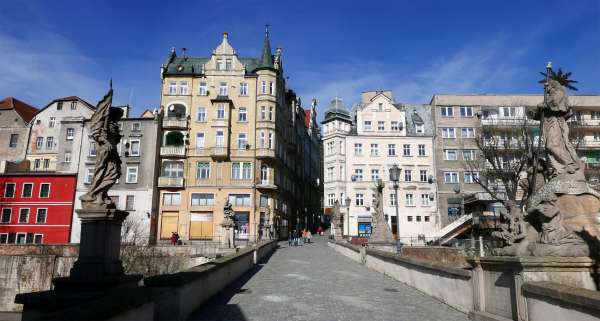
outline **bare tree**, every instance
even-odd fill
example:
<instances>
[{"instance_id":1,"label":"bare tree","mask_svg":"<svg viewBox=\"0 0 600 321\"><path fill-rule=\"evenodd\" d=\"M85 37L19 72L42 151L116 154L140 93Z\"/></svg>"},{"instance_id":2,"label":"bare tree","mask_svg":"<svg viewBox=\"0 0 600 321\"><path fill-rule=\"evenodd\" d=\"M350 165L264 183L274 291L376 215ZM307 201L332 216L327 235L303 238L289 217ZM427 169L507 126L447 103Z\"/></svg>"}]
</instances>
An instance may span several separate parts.
<instances>
[{"instance_id":1,"label":"bare tree","mask_svg":"<svg viewBox=\"0 0 600 321\"><path fill-rule=\"evenodd\" d=\"M520 208L525 204L527 199L532 194L534 187L542 185L534 183L534 178L541 179L531 174L535 158L539 155L538 144L538 122L531 121L524 116L521 118L511 119L507 121L499 120L488 126L483 126L475 139L478 150L471 158L463 161L463 166L466 172L470 174L474 182L480 186L489 194L492 199L503 204L509 210L516 206Z\"/></svg>"}]
</instances>

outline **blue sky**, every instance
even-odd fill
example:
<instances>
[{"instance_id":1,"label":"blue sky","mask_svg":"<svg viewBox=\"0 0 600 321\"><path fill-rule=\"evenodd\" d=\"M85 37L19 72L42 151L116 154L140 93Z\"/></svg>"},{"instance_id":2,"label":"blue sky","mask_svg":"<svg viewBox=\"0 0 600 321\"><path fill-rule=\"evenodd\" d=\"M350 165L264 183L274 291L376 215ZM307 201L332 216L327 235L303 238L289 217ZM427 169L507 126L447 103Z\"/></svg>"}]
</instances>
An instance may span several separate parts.
<instances>
[{"instance_id":1,"label":"blue sky","mask_svg":"<svg viewBox=\"0 0 600 321\"><path fill-rule=\"evenodd\" d=\"M349 105L357 102L361 91L376 89L392 89L397 102L428 103L433 93L541 93L537 80L547 61L573 72L573 78L580 81L579 94L600 94L600 1L369 1L174 1L28 1L0 1L0 96L15 96L40 108L60 96L77 95L95 104L106 90L109 77L113 78L116 104L132 103L135 113L159 106L160 86L159 69L171 47L186 47L190 56L208 56L219 43L223 31L230 32L230 42L241 56L259 56L265 24L271 24L272 47L282 47L284 67L291 87L302 97L305 107L313 96L319 100L320 118L330 99L337 94Z\"/></svg>"}]
</instances>

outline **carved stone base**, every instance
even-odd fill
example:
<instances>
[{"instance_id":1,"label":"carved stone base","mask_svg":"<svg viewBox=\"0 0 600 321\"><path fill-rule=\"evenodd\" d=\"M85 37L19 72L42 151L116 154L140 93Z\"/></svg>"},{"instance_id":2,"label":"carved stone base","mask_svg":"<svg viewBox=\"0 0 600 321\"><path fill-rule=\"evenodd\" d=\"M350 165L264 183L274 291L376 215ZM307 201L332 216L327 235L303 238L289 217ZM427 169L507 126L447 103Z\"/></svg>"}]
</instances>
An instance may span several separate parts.
<instances>
[{"instance_id":1,"label":"carved stone base","mask_svg":"<svg viewBox=\"0 0 600 321\"><path fill-rule=\"evenodd\" d=\"M221 246L225 248L234 248L236 247L235 242L235 236L234 227L236 227L232 224L222 224L221 227Z\"/></svg>"},{"instance_id":2,"label":"carved stone base","mask_svg":"<svg viewBox=\"0 0 600 321\"><path fill-rule=\"evenodd\" d=\"M370 240L367 244L367 247L378 250L395 253L398 251L397 248L397 244L392 242L371 242Z\"/></svg>"}]
</instances>

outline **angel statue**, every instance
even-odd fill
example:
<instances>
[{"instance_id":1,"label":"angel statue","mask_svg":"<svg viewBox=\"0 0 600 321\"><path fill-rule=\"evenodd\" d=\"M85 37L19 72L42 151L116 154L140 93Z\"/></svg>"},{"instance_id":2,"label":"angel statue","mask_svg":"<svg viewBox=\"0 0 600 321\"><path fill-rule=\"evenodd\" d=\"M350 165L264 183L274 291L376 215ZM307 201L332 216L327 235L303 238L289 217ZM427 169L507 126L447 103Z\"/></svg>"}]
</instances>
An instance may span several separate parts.
<instances>
[{"instance_id":1,"label":"angel statue","mask_svg":"<svg viewBox=\"0 0 600 321\"><path fill-rule=\"evenodd\" d=\"M121 140L118 123L124 114L121 108L111 108L113 93L111 81L110 90L96 106L96 110L92 116L90 130L90 137L94 140L96 149L96 160L93 178L90 186L88 192L80 197L83 209L90 208L116 208L116 206L107 194L109 189L117 182L121 175L121 161L116 146Z\"/></svg>"}]
</instances>

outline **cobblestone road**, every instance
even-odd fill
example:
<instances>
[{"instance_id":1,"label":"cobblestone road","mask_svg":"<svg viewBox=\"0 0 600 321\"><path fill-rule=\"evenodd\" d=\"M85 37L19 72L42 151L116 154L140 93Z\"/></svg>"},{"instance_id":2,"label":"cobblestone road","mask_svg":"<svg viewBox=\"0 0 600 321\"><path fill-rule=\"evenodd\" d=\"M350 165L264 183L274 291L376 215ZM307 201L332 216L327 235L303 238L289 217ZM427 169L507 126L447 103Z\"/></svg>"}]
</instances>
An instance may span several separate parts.
<instances>
[{"instance_id":1,"label":"cobblestone road","mask_svg":"<svg viewBox=\"0 0 600 321\"><path fill-rule=\"evenodd\" d=\"M192 315L191 320L216 321L261 321L308 320L312 321L389 320L407 321L412 320L468 320L467 316L434 299L379 273L370 270L328 248L325 237L319 237L314 244L288 248L286 243L280 243L280 247L265 264L261 265L211 300Z\"/></svg>"}]
</instances>

